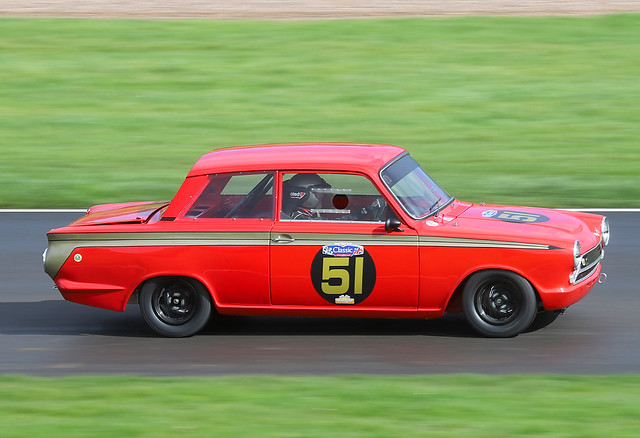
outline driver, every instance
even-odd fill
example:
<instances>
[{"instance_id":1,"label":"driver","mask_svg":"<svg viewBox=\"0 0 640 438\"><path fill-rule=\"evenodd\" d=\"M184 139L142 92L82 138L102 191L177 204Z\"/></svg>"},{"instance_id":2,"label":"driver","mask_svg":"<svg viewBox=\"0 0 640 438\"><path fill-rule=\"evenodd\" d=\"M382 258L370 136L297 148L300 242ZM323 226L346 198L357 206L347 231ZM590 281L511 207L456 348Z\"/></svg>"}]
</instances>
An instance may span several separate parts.
<instances>
[{"instance_id":1,"label":"driver","mask_svg":"<svg viewBox=\"0 0 640 438\"><path fill-rule=\"evenodd\" d=\"M316 174L297 174L283 183L283 212L293 219L307 220L320 218L318 213L313 211L321 205L323 194L313 189L327 189L332 187L322 178Z\"/></svg>"}]
</instances>

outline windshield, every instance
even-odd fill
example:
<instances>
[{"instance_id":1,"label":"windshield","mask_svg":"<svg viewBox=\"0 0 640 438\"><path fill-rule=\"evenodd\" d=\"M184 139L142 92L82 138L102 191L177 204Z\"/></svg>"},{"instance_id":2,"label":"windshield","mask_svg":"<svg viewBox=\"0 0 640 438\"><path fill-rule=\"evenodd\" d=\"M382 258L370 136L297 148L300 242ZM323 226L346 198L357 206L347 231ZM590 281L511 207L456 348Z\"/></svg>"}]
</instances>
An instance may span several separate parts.
<instances>
[{"instance_id":1,"label":"windshield","mask_svg":"<svg viewBox=\"0 0 640 438\"><path fill-rule=\"evenodd\" d=\"M437 211L448 203L452 198L428 176L415 160L408 154L394 162L382 170L381 175L382 179L394 196L400 203L409 215L416 219L421 219Z\"/></svg>"}]
</instances>

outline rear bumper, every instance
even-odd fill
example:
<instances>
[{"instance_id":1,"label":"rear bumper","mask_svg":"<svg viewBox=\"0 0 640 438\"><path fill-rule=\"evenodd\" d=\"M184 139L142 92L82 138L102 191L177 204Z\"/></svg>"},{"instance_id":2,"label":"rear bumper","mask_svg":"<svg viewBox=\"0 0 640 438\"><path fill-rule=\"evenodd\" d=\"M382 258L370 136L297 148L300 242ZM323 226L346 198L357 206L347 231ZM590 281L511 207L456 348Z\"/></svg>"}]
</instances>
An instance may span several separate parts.
<instances>
[{"instance_id":1,"label":"rear bumper","mask_svg":"<svg viewBox=\"0 0 640 438\"><path fill-rule=\"evenodd\" d=\"M59 291L65 300L84 305L118 311L124 311L130 295L128 290L120 286L105 284L85 283L66 280L55 281Z\"/></svg>"}]
</instances>

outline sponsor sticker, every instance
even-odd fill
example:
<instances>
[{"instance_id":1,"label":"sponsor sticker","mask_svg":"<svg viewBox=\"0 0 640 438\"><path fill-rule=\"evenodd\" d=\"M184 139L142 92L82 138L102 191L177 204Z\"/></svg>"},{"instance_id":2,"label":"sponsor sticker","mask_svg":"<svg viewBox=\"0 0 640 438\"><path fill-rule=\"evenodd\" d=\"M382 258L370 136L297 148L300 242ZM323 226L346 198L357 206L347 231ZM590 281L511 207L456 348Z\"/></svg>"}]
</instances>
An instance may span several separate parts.
<instances>
[{"instance_id":1,"label":"sponsor sticker","mask_svg":"<svg viewBox=\"0 0 640 438\"><path fill-rule=\"evenodd\" d=\"M354 245L346 242L337 243L323 246L322 253L325 255L340 257L349 257L356 256L364 254L364 247L359 245Z\"/></svg>"},{"instance_id":2,"label":"sponsor sticker","mask_svg":"<svg viewBox=\"0 0 640 438\"><path fill-rule=\"evenodd\" d=\"M303 199L306 194L306 192L303 192L299 191L297 192L290 192L289 196L290 196L291 199Z\"/></svg>"},{"instance_id":3,"label":"sponsor sticker","mask_svg":"<svg viewBox=\"0 0 640 438\"><path fill-rule=\"evenodd\" d=\"M482 212L482 216L486 218L490 218L496 216L498 213L498 211L494 210L487 210Z\"/></svg>"},{"instance_id":4,"label":"sponsor sticker","mask_svg":"<svg viewBox=\"0 0 640 438\"><path fill-rule=\"evenodd\" d=\"M338 304L354 304L355 300L348 295L342 295L335 299L335 303Z\"/></svg>"}]
</instances>

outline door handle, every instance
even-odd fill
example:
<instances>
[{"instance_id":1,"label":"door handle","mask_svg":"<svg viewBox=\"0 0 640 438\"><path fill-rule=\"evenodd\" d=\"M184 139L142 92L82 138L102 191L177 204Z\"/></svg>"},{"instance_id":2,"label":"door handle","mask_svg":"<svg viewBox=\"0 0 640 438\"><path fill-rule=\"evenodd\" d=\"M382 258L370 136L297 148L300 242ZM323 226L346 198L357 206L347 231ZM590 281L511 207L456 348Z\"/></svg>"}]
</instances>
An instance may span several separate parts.
<instances>
[{"instance_id":1,"label":"door handle","mask_svg":"<svg viewBox=\"0 0 640 438\"><path fill-rule=\"evenodd\" d=\"M291 243L295 241L296 240L289 235L285 234L282 234L272 239L273 242L278 243Z\"/></svg>"}]
</instances>

